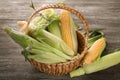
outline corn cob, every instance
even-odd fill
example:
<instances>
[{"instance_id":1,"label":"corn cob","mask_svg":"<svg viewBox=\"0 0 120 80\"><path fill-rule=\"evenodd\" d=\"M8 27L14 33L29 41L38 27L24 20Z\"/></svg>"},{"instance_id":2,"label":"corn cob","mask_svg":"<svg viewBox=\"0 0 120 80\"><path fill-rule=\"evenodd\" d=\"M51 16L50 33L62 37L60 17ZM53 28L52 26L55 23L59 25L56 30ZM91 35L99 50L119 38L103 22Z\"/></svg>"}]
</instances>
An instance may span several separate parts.
<instances>
[{"instance_id":1,"label":"corn cob","mask_svg":"<svg viewBox=\"0 0 120 80\"><path fill-rule=\"evenodd\" d=\"M42 44L41 44L36 40L30 37L29 36L17 31L16 31L9 27L3 27L3 29L13 40L24 48L25 48L30 45L34 45L38 46L38 45L42 46Z\"/></svg>"},{"instance_id":2,"label":"corn cob","mask_svg":"<svg viewBox=\"0 0 120 80\"><path fill-rule=\"evenodd\" d=\"M77 39L76 35L75 28L74 30L75 25L71 17L69 12L65 10L61 10L60 18L61 20L61 28L62 38L65 42L73 51L77 52L77 40L76 37Z\"/></svg>"},{"instance_id":3,"label":"corn cob","mask_svg":"<svg viewBox=\"0 0 120 80\"><path fill-rule=\"evenodd\" d=\"M100 56L106 45L105 38L101 38L96 41L94 43L90 48L87 53L83 61L83 64L86 65L92 63L94 61Z\"/></svg>"},{"instance_id":4,"label":"corn cob","mask_svg":"<svg viewBox=\"0 0 120 80\"><path fill-rule=\"evenodd\" d=\"M68 56L62 52L56 49L45 43L41 42L39 42L33 38L20 32L14 30L9 27L5 27L3 28L6 33L7 31L7 33L13 40L24 48L28 47L29 46L34 47L39 49L42 48L43 49L44 47L44 50L53 52L55 54L61 57L67 59L65 60L69 60L72 58Z\"/></svg>"},{"instance_id":5,"label":"corn cob","mask_svg":"<svg viewBox=\"0 0 120 80\"><path fill-rule=\"evenodd\" d=\"M102 70L106 69L112 66L116 65L120 63L120 51L116 51L116 52L111 53L102 57L98 60L92 63L79 68L71 72L70 75L71 77L80 76L81 75L88 74Z\"/></svg>"}]
</instances>

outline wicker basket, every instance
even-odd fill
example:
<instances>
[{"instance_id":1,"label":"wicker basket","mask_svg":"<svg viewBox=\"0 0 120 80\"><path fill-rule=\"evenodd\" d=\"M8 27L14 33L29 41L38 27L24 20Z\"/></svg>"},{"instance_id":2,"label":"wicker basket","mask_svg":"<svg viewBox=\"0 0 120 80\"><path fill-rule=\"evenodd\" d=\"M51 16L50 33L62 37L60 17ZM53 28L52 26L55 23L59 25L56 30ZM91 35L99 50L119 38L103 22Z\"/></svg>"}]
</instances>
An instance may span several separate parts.
<instances>
[{"instance_id":1,"label":"wicker basket","mask_svg":"<svg viewBox=\"0 0 120 80\"><path fill-rule=\"evenodd\" d=\"M37 10L29 17L27 27L29 26L30 22L32 19L32 17L41 11L49 8L53 8L64 9L69 11L77 16L83 23L85 27L86 33L86 35L84 36L78 31L76 31L77 35L78 43L78 53L80 53L76 56L75 56L73 60L63 63L53 64L47 64L38 62L32 59L29 60L29 62L35 66L35 68L42 72L43 72L54 75L63 75L68 73L77 68L81 65L82 62L81 62L84 56L87 51L87 45L89 30L88 24L87 22L81 14L76 10L67 6L57 5L46 5L41 7Z\"/></svg>"}]
</instances>

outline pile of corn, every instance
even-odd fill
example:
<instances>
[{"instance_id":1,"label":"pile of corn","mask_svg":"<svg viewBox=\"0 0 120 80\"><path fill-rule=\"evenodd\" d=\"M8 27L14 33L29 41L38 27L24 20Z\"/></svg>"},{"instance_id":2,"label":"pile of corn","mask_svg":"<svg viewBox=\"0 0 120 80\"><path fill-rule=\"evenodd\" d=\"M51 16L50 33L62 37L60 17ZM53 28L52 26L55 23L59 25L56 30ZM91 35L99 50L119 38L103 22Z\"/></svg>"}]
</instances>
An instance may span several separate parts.
<instances>
[{"instance_id":1,"label":"pile of corn","mask_svg":"<svg viewBox=\"0 0 120 80\"><path fill-rule=\"evenodd\" d=\"M17 22L20 29L20 32L13 29L9 27L5 27L3 28L6 33L17 43L21 46L23 47L23 49L22 53L25 57L27 59L33 59L37 61L38 62L50 64L60 63L69 61L73 59L73 57L77 55L78 45L76 32L77 28L71 16L70 12L63 10L58 14L54 9L47 9L43 11L42 11L39 16L35 17L31 22L28 28L27 26L27 22L25 21L19 21ZM83 60L83 67L80 68L70 73L71 77L72 77L85 74L86 73L90 73L94 72L107 68L116 64L120 62L120 58L119 60L120 55L120 51L113 53L115 54L110 54L101 58L100 56L104 49L106 45L106 41L104 37L103 38L103 33L99 31L92 31L89 36L88 45L89 46L88 51L84 59ZM111 62L109 64L109 61L113 61Z\"/></svg>"},{"instance_id":2,"label":"pile of corn","mask_svg":"<svg viewBox=\"0 0 120 80\"><path fill-rule=\"evenodd\" d=\"M14 30L9 27L5 27L4 29L15 42L22 46L24 50L23 49L22 53L26 58L27 59L33 59L37 61L38 62L50 64L65 62L72 60L73 57L76 56L77 52L77 47L78 47L77 43L76 28L71 16L69 12L65 10L61 10L61 13L58 14L54 9L47 9L43 11L42 11L39 16L35 17L31 22L29 26L30 27L25 27L27 26L27 22L25 21L18 21L17 23L20 29L20 32Z\"/></svg>"}]
</instances>

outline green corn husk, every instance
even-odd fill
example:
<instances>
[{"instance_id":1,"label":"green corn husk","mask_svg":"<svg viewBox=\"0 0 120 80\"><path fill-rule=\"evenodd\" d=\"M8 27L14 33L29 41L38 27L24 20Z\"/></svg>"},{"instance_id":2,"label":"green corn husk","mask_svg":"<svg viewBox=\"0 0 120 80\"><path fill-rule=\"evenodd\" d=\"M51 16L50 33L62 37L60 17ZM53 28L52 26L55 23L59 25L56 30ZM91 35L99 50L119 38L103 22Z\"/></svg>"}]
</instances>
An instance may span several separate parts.
<instances>
[{"instance_id":1,"label":"green corn husk","mask_svg":"<svg viewBox=\"0 0 120 80\"><path fill-rule=\"evenodd\" d=\"M25 57L25 61L29 60L28 59L28 55L32 55L25 49L24 48L21 52L21 54Z\"/></svg>"},{"instance_id":2,"label":"green corn husk","mask_svg":"<svg viewBox=\"0 0 120 80\"><path fill-rule=\"evenodd\" d=\"M45 58L39 55L28 55L29 60L30 59L33 59L38 62L50 64L60 63L60 61L52 59Z\"/></svg>"},{"instance_id":3,"label":"green corn husk","mask_svg":"<svg viewBox=\"0 0 120 80\"><path fill-rule=\"evenodd\" d=\"M42 29L46 29L51 23L55 21L59 21L59 17L54 9L45 9L47 10L43 10L38 17L36 17L31 21L30 26L30 28L29 26L31 33L33 31L34 32L38 27ZM50 11L47 11L48 10ZM32 26L32 27L31 28L31 26Z\"/></svg>"},{"instance_id":4,"label":"green corn husk","mask_svg":"<svg viewBox=\"0 0 120 80\"><path fill-rule=\"evenodd\" d=\"M42 47L32 46L36 49L42 49L46 51L52 52L52 53L56 54L56 55L61 57L62 58L67 59L65 60L69 60L73 59L69 56L58 50L54 48L53 48L50 46L46 44L49 49L45 48L44 49Z\"/></svg>"},{"instance_id":5,"label":"green corn husk","mask_svg":"<svg viewBox=\"0 0 120 80\"><path fill-rule=\"evenodd\" d=\"M80 76L81 75L88 74L102 70L106 69L112 66L116 65L120 63L120 51L115 51L117 52L114 52L110 54L106 55L102 57L98 60L90 64L79 68L71 72L70 75L71 77Z\"/></svg>"},{"instance_id":6,"label":"green corn husk","mask_svg":"<svg viewBox=\"0 0 120 80\"><path fill-rule=\"evenodd\" d=\"M9 27L3 27L3 29L13 40L24 48L25 48L30 45L43 46L45 45L43 45L36 40L30 37L29 36L17 31L16 31Z\"/></svg>"},{"instance_id":7,"label":"green corn husk","mask_svg":"<svg viewBox=\"0 0 120 80\"><path fill-rule=\"evenodd\" d=\"M61 51L70 56L74 56L74 52L67 46L63 40L58 37L54 35L49 32L47 32L47 31L40 28L40 29L41 30L37 29L33 32L32 32L31 36L40 41L42 40L43 41L53 47Z\"/></svg>"},{"instance_id":8,"label":"green corn husk","mask_svg":"<svg viewBox=\"0 0 120 80\"><path fill-rule=\"evenodd\" d=\"M37 55L39 55L41 57L49 59L56 60L60 62L66 62L67 60L59 56L56 56L58 55L51 53L53 52L49 52L45 50L37 49L28 49L26 50L32 54Z\"/></svg>"},{"instance_id":9,"label":"green corn husk","mask_svg":"<svg viewBox=\"0 0 120 80\"><path fill-rule=\"evenodd\" d=\"M35 19L33 19L31 24L29 25L33 24L31 25L36 25L33 27L29 27L35 29L36 27L37 26L43 28L44 29L51 23L47 20L45 19L47 18L43 18L43 15L39 15L41 16L35 17Z\"/></svg>"},{"instance_id":10,"label":"green corn husk","mask_svg":"<svg viewBox=\"0 0 120 80\"><path fill-rule=\"evenodd\" d=\"M47 48L45 49L45 48L39 47L39 46L35 46L34 45L32 47L36 49L42 49L42 50L48 51L53 53L61 57L67 59L67 60L71 60L72 58L69 56L60 51L52 47L44 42L42 41L43 44L44 44L44 46L47 46ZM48 48L48 49L47 49ZM46 49L47 49L47 50Z\"/></svg>"},{"instance_id":11,"label":"green corn husk","mask_svg":"<svg viewBox=\"0 0 120 80\"><path fill-rule=\"evenodd\" d=\"M34 39L29 36L22 33L14 30L9 27L4 27L4 29L3 27L4 31L8 33L8 34L13 40L24 48L28 47L29 46L35 47L38 48L43 48L47 51L55 52L53 53L68 60L72 60L70 59L72 58L66 55L62 52L52 47L47 44L42 42L38 42L38 41Z\"/></svg>"},{"instance_id":12,"label":"green corn husk","mask_svg":"<svg viewBox=\"0 0 120 80\"><path fill-rule=\"evenodd\" d=\"M102 29L98 29L90 31L89 38L96 37L94 36L100 35L104 36L104 33L100 30Z\"/></svg>"},{"instance_id":13,"label":"green corn husk","mask_svg":"<svg viewBox=\"0 0 120 80\"><path fill-rule=\"evenodd\" d=\"M49 8L50 9L46 9L40 13L43 15L48 21L50 21L59 20L59 16L56 11L55 9Z\"/></svg>"},{"instance_id":14,"label":"green corn husk","mask_svg":"<svg viewBox=\"0 0 120 80\"><path fill-rule=\"evenodd\" d=\"M60 38L61 38L61 33L60 29L59 24L60 21L56 20L54 21L47 27L49 32Z\"/></svg>"}]
</instances>

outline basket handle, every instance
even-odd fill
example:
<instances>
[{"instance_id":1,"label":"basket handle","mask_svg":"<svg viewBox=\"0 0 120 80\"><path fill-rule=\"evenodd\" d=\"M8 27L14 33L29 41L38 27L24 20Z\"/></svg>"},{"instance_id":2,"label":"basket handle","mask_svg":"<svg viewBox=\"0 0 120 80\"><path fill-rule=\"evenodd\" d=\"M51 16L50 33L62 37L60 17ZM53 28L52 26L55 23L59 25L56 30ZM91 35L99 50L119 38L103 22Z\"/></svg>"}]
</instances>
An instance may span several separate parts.
<instances>
[{"instance_id":1,"label":"basket handle","mask_svg":"<svg viewBox=\"0 0 120 80\"><path fill-rule=\"evenodd\" d=\"M33 16L40 12L41 11L49 8L53 8L64 9L69 11L74 14L81 20L85 27L86 35L85 34L86 39L86 43L88 41L89 29L88 23L87 22L81 13L74 9L70 7L63 5L53 4L55 5L52 4L48 4L50 5L45 5L41 7L34 12L32 14L28 19L27 22L28 22L26 27L28 27L30 23L31 19L32 21Z\"/></svg>"}]
</instances>

